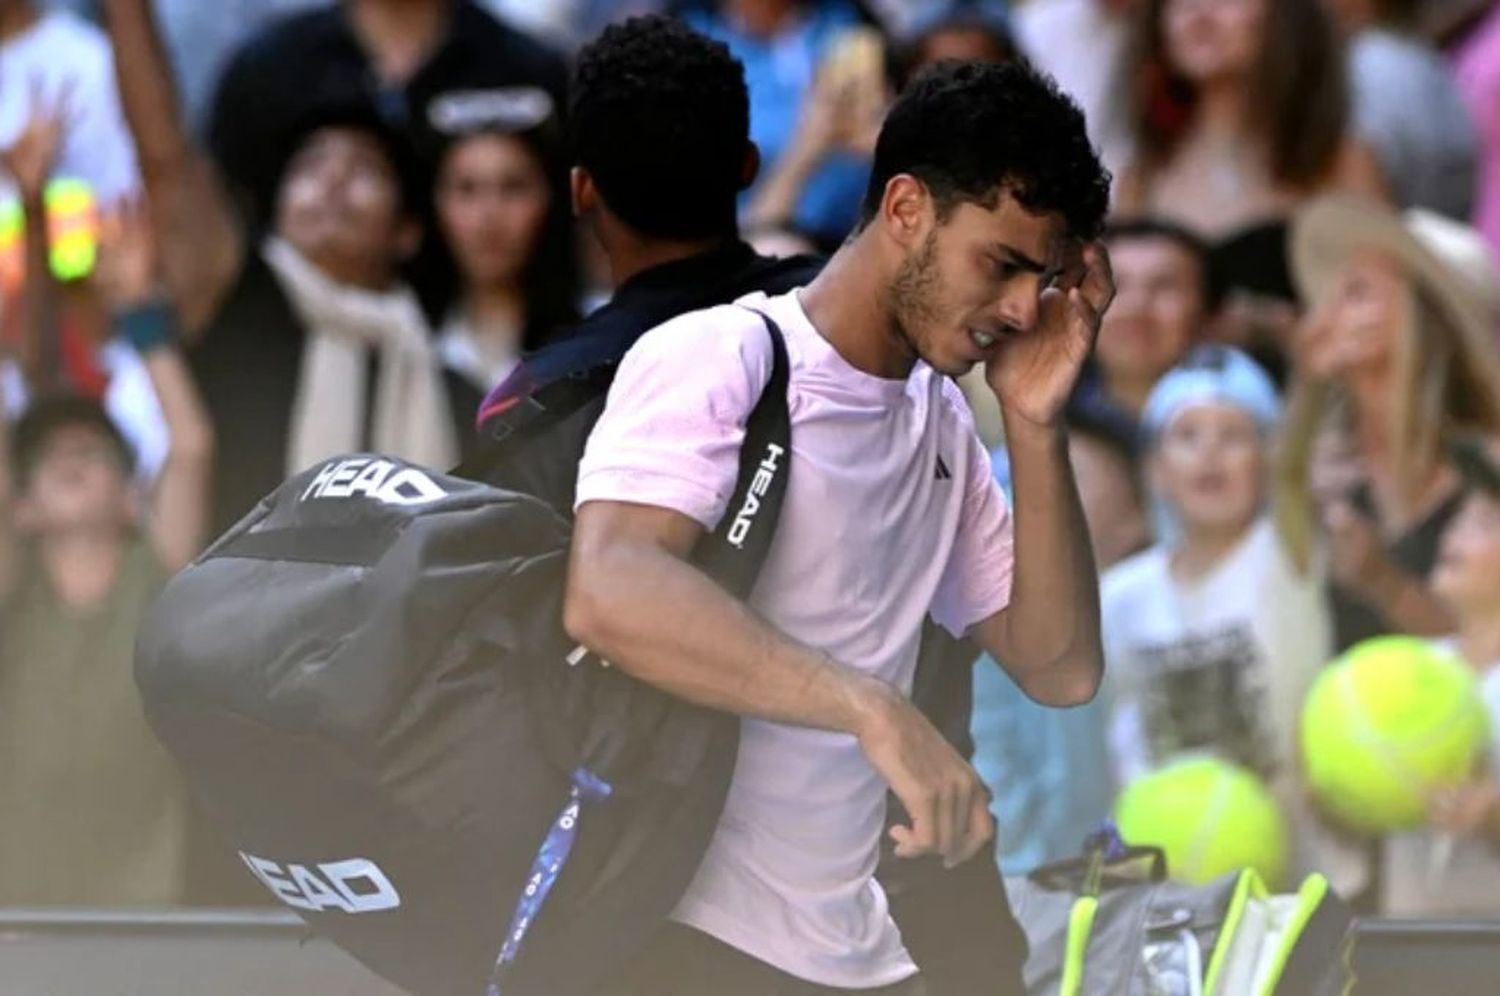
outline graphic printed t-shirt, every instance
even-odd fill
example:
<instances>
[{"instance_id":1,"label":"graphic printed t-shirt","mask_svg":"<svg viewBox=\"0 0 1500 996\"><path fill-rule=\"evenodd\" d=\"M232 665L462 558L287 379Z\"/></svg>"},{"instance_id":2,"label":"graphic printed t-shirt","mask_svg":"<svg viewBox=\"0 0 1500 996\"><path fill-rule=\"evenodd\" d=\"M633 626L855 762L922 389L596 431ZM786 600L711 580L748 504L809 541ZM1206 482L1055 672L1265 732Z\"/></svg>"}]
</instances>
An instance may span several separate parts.
<instances>
[{"instance_id":1,"label":"graphic printed t-shirt","mask_svg":"<svg viewBox=\"0 0 1500 996\"><path fill-rule=\"evenodd\" d=\"M910 692L923 618L928 614L957 634L1004 607L1009 601L1013 546L1009 513L957 387L920 362L907 380L878 379L851 366L813 329L795 293L687 314L645 334L623 362L580 467L576 504L599 500L647 504L678 511L711 530L719 522L736 479L745 420L771 372L771 346L757 307L772 317L785 332L790 363L789 405L792 430L788 492L772 547L750 604L786 635ZM708 853L673 917L794 976L825 985L862 989L889 985L915 974L875 877L887 786L862 753L856 737L747 718L726 806Z\"/></svg>"},{"instance_id":2,"label":"graphic printed t-shirt","mask_svg":"<svg viewBox=\"0 0 1500 996\"><path fill-rule=\"evenodd\" d=\"M1293 879L1317 870L1349 896L1366 886L1369 863L1359 847L1328 832L1307 804L1297 759L1297 734L1302 704L1313 679L1331 657L1332 626L1320 569L1299 574L1285 553L1270 519L1263 518L1252 526L1236 548L1204 577L1185 584L1171 575L1169 548L1160 545L1126 560L1106 573L1101 588L1101 623L1113 709L1110 737L1118 782L1122 785L1186 752L1209 752L1240 764L1264 777L1290 823L1294 847L1289 866Z\"/></svg>"}]
</instances>

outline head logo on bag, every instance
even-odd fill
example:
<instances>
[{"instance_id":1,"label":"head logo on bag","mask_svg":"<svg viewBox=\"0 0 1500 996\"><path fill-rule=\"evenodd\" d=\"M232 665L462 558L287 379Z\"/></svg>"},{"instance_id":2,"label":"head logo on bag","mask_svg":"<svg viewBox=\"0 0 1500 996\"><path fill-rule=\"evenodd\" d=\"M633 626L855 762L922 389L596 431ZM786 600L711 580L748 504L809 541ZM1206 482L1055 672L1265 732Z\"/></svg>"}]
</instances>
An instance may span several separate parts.
<instances>
[{"instance_id":1,"label":"head logo on bag","mask_svg":"<svg viewBox=\"0 0 1500 996\"><path fill-rule=\"evenodd\" d=\"M408 506L425 504L445 498L448 493L422 470L383 459L362 456L334 460L324 465L305 489L300 500L336 499L356 497L366 497L388 505Z\"/></svg>"},{"instance_id":2,"label":"head logo on bag","mask_svg":"<svg viewBox=\"0 0 1500 996\"><path fill-rule=\"evenodd\" d=\"M401 905L400 896L387 876L371 861L361 858L319 864L310 868L306 865L291 863L285 865L240 851L239 855L252 872L275 896L294 908L312 911L340 910L352 914L368 913L397 908Z\"/></svg>"}]
</instances>

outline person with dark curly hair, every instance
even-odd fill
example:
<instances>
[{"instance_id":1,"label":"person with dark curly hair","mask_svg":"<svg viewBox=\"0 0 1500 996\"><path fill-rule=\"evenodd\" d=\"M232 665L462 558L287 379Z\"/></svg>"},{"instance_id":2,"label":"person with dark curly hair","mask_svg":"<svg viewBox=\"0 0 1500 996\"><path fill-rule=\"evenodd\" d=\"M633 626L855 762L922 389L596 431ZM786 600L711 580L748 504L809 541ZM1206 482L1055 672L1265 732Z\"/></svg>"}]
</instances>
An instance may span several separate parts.
<instances>
[{"instance_id":1,"label":"person with dark curly hair","mask_svg":"<svg viewBox=\"0 0 1500 996\"><path fill-rule=\"evenodd\" d=\"M1029 67L946 64L918 77L895 104L879 137L859 228L805 288L684 314L642 335L624 359L580 465L565 624L575 638L630 675L685 699L744 716L738 762L713 842L667 925L613 993L810 994L854 990L908 994L925 990L877 877L887 786L910 816L889 830L898 858L959 866L987 847L994 831L979 776L909 698L926 618L974 639L1037 701L1063 707L1091 700L1102 678L1096 572L1067 454L1063 410L1114 291L1106 254L1097 244L1110 183L1089 145L1080 111ZM662 115L596 118L625 148L588 134L589 118L580 112L575 200L624 254L613 261L617 276L631 276L673 245L714 244L732 233L733 211L708 205L698 157L671 158L699 124ZM697 540L725 516L748 411L769 376L773 352L762 315L780 325L790 359L791 443L787 498L767 564L749 604L735 601L687 560ZM982 363L1006 418L1016 497L1012 516L953 378ZM752 164L743 141L717 146L723 134L712 128L701 139L726 162ZM684 182L646 188L654 168ZM731 174L714 173L717 198Z\"/></svg>"}]
</instances>

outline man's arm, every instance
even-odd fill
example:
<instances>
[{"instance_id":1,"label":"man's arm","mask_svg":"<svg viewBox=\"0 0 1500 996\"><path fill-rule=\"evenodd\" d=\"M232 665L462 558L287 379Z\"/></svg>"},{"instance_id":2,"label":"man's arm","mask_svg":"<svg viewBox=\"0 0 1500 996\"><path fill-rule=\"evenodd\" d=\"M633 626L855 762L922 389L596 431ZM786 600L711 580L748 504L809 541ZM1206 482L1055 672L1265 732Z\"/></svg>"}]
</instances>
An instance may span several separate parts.
<instances>
[{"instance_id":1,"label":"man's arm","mask_svg":"<svg viewBox=\"0 0 1500 996\"><path fill-rule=\"evenodd\" d=\"M1063 412L1097 336L1103 314L1114 298L1114 284L1107 251L1093 242L1070 251L1064 279L1041 292L1036 326L1010 338L987 364L986 377L1002 409L1013 476L1015 565L1009 605L973 628L973 637L997 660L1002 662L1028 695L1045 705L1082 705L1097 693L1104 671L1100 631L1099 584L1084 513L1069 459Z\"/></svg>"},{"instance_id":2,"label":"man's arm","mask_svg":"<svg viewBox=\"0 0 1500 996\"><path fill-rule=\"evenodd\" d=\"M1010 673L1027 695L1046 706L1073 706L1091 701L1103 677L1098 580L1086 523L1068 455L1065 430L1033 426L1019 419L1007 419L1009 451L1014 482L1015 570L1009 606L975 626L971 636Z\"/></svg>"},{"instance_id":3,"label":"man's arm","mask_svg":"<svg viewBox=\"0 0 1500 996\"><path fill-rule=\"evenodd\" d=\"M912 828L897 828L898 854L940 853L952 864L969 858L993 835L986 794L976 773L894 687L794 641L770 626L686 560L703 533L702 526L687 516L658 507L596 500L582 505L576 518L565 607L565 624L570 635L634 677L681 698L711 708L767 720L852 734L914 818Z\"/></svg>"},{"instance_id":4,"label":"man's arm","mask_svg":"<svg viewBox=\"0 0 1500 996\"><path fill-rule=\"evenodd\" d=\"M151 211L166 286L185 330L190 334L202 331L242 265L243 243L232 209L210 162L194 148L180 114L171 73L148 0L105 0L106 21L115 51L116 74L124 111L134 140Z\"/></svg>"}]
</instances>

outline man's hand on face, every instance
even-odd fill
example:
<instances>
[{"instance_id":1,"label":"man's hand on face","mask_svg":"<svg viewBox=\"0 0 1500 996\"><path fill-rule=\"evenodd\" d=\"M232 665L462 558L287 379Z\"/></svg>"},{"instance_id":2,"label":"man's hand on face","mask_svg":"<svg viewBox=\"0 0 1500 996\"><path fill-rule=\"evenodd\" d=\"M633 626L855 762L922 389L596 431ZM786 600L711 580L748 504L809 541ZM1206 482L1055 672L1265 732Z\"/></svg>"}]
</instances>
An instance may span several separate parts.
<instances>
[{"instance_id":1,"label":"man's hand on face","mask_svg":"<svg viewBox=\"0 0 1500 996\"><path fill-rule=\"evenodd\" d=\"M949 869L966 861L994 838L994 822L988 808L990 795L976 771L954 749L917 708L893 690L871 713L858 735L865 754L913 818L910 826L894 826L890 832L900 858L940 855Z\"/></svg>"},{"instance_id":2,"label":"man's hand on face","mask_svg":"<svg viewBox=\"0 0 1500 996\"><path fill-rule=\"evenodd\" d=\"M1017 418L1033 428L1055 428L1093 347L1103 315L1114 298L1115 286L1107 252L1101 243L1074 243L1065 255L1061 271L1053 285L1042 291L1037 324L1033 330L1007 338L986 365L986 379L996 394L1010 426Z\"/></svg>"}]
</instances>

